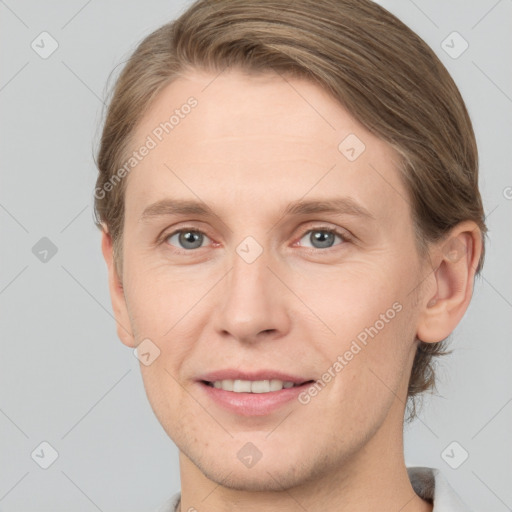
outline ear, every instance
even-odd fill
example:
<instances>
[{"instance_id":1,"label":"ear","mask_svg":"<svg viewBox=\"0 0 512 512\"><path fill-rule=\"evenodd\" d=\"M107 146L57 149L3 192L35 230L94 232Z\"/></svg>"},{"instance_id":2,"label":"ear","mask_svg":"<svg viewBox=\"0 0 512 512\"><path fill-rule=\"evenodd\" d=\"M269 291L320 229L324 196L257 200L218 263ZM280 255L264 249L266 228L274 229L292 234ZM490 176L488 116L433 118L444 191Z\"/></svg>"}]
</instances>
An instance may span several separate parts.
<instances>
[{"instance_id":1,"label":"ear","mask_svg":"<svg viewBox=\"0 0 512 512\"><path fill-rule=\"evenodd\" d=\"M431 259L434 270L424 283L428 293L423 294L423 302L416 334L421 341L432 343L441 341L451 334L464 315L468 307L472 296L475 273L482 251L481 231L476 223L472 221L465 221L458 224L440 241L434 244L431 251Z\"/></svg>"},{"instance_id":2,"label":"ear","mask_svg":"<svg viewBox=\"0 0 512 512\"><path fill-rule=\"evenodd\" d=\"M132 331L122 284L119 278L114 260L112 239L110 234L106 225L102 223L102 251L108 270L108 275L109 287L113 311L117 326L117 333L120 340L127 346L132 347L136 346Z\"/></svg>"}]
</instances>

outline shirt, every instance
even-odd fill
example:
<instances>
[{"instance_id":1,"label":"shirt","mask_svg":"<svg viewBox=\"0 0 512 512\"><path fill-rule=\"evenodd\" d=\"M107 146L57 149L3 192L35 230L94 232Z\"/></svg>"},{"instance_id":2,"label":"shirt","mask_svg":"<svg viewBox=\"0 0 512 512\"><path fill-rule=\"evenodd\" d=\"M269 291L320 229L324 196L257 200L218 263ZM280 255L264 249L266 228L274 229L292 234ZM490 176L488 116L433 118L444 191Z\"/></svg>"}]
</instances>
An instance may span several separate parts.
<instances>
[{"instance_id":1,"label":"shirt","mask_svg":"<svg viewBox=\"0 0 512 512\"><path fill-rule=\"evenodd\" d=\"M407 469L410 481L413 488L417 495L424 499L433 501L433 512L471 512L469 508L464 504L441 473L439 469L423 467L409 467ZM180 493L177 493L161 505L155 512L178 512L178 505L180 498Z\"/></svg>"}]
</instances>

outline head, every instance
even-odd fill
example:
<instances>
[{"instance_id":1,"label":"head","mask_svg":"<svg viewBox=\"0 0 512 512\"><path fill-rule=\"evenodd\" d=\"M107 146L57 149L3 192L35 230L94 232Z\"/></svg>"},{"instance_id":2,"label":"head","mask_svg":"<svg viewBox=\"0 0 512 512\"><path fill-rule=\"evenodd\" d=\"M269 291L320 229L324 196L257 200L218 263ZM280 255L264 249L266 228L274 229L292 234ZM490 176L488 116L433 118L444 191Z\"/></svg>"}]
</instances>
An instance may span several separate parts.
<instances>
[{"instance_id":1,"label":"head","mask_svg":"<svg viewBox=\"0 0 512 512\"><path fill-rule=\"evenodd\" d=\"M153 362L140 365L147 394L157 418L180 449L206 475L215 480L230 474L229 484L238 488L273 488L268 473L291 486L354 456L367 444L401 426L406 402L435 385L433 361L445 351L445 341L465 313L484 254L485 217L478 188L478 156L471 121L457 87L438 58L420 38L385 9L367 0L296 1L277 10L272 0L197 1L180 18L151 33L137 48L116 82L106 118L97 159L99 174L95 194L98 225L103 230L103 251L109 267L110 290L120 339L131 348L145 342ZM268 369L306 381L296 399L266 414L236 414L213 402L205 383L215 372L228 369L246 372ZM264 457L249 473L236 457L241 448L254 445Z\"/></svg>"}]
</instances>

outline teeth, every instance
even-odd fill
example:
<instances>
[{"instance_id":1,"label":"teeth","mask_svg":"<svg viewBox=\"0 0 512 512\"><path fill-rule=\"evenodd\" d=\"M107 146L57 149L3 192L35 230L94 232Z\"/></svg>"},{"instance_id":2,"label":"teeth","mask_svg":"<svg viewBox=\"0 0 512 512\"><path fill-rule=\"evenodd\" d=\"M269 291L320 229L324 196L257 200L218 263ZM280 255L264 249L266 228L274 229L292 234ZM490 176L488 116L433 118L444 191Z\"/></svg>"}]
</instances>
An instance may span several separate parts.
<instances>
[{"instance_id":1,"label":"teeth","mask_svg":"<svg viewBox=\"0 0 512 512\"><path fill-rule=\"evenodd\" d=\"M252 383L249 381L238 380L234 380L233 383L233 392L238 392L236 393L245 392L251 392Z\"/></svg>"},{"instance_id":2,"label":"teeth","mask_svg":"<svg viewBox=\"0 0 512 512\"><path fill-rule=\"evenodd\" d=\"M239 393L245 392L256 393L267 393L273 391L278 391L290 388L294 386L294 382L283 381L275 379L269 380L252 381L244 380L232 380L228 379L228 380L217 381L213 382L213 388L220 389L227 391L231 391Z\"/></svg>"}]
</instances>

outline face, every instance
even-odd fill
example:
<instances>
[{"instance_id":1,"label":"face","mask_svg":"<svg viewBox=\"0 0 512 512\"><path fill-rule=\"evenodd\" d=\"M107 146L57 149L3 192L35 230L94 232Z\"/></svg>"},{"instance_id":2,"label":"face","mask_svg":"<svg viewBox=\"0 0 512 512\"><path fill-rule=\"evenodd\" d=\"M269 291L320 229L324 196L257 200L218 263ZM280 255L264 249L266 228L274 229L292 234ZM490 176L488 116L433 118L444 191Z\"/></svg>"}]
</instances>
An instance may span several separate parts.
<instances>
[{"instance_id":1,"label":"face","mask_svg":"<svg viewBox=\"0 0 512 512\"><path fill-rule=\"evenodd\" d=\"M237 489L255 490L288 488L324 475L392 432L401 433L407 384L415 348L417 313L415 288L421 280L423 266L416 249L410 208L397 170L398 158L392 149L361 126L344 109L313 83L270 74L250 76L234 70L217 75L192 71L166 87L138 126L132 149L137 150L151 138L155 143L126 178L122 292L118 292L116 310L124 343L133 347L143 342L141 369L147 394L157 418L189 462L209 479ZM177 108L172 129L161 128Z\"/></svg>"}]
</instances>

